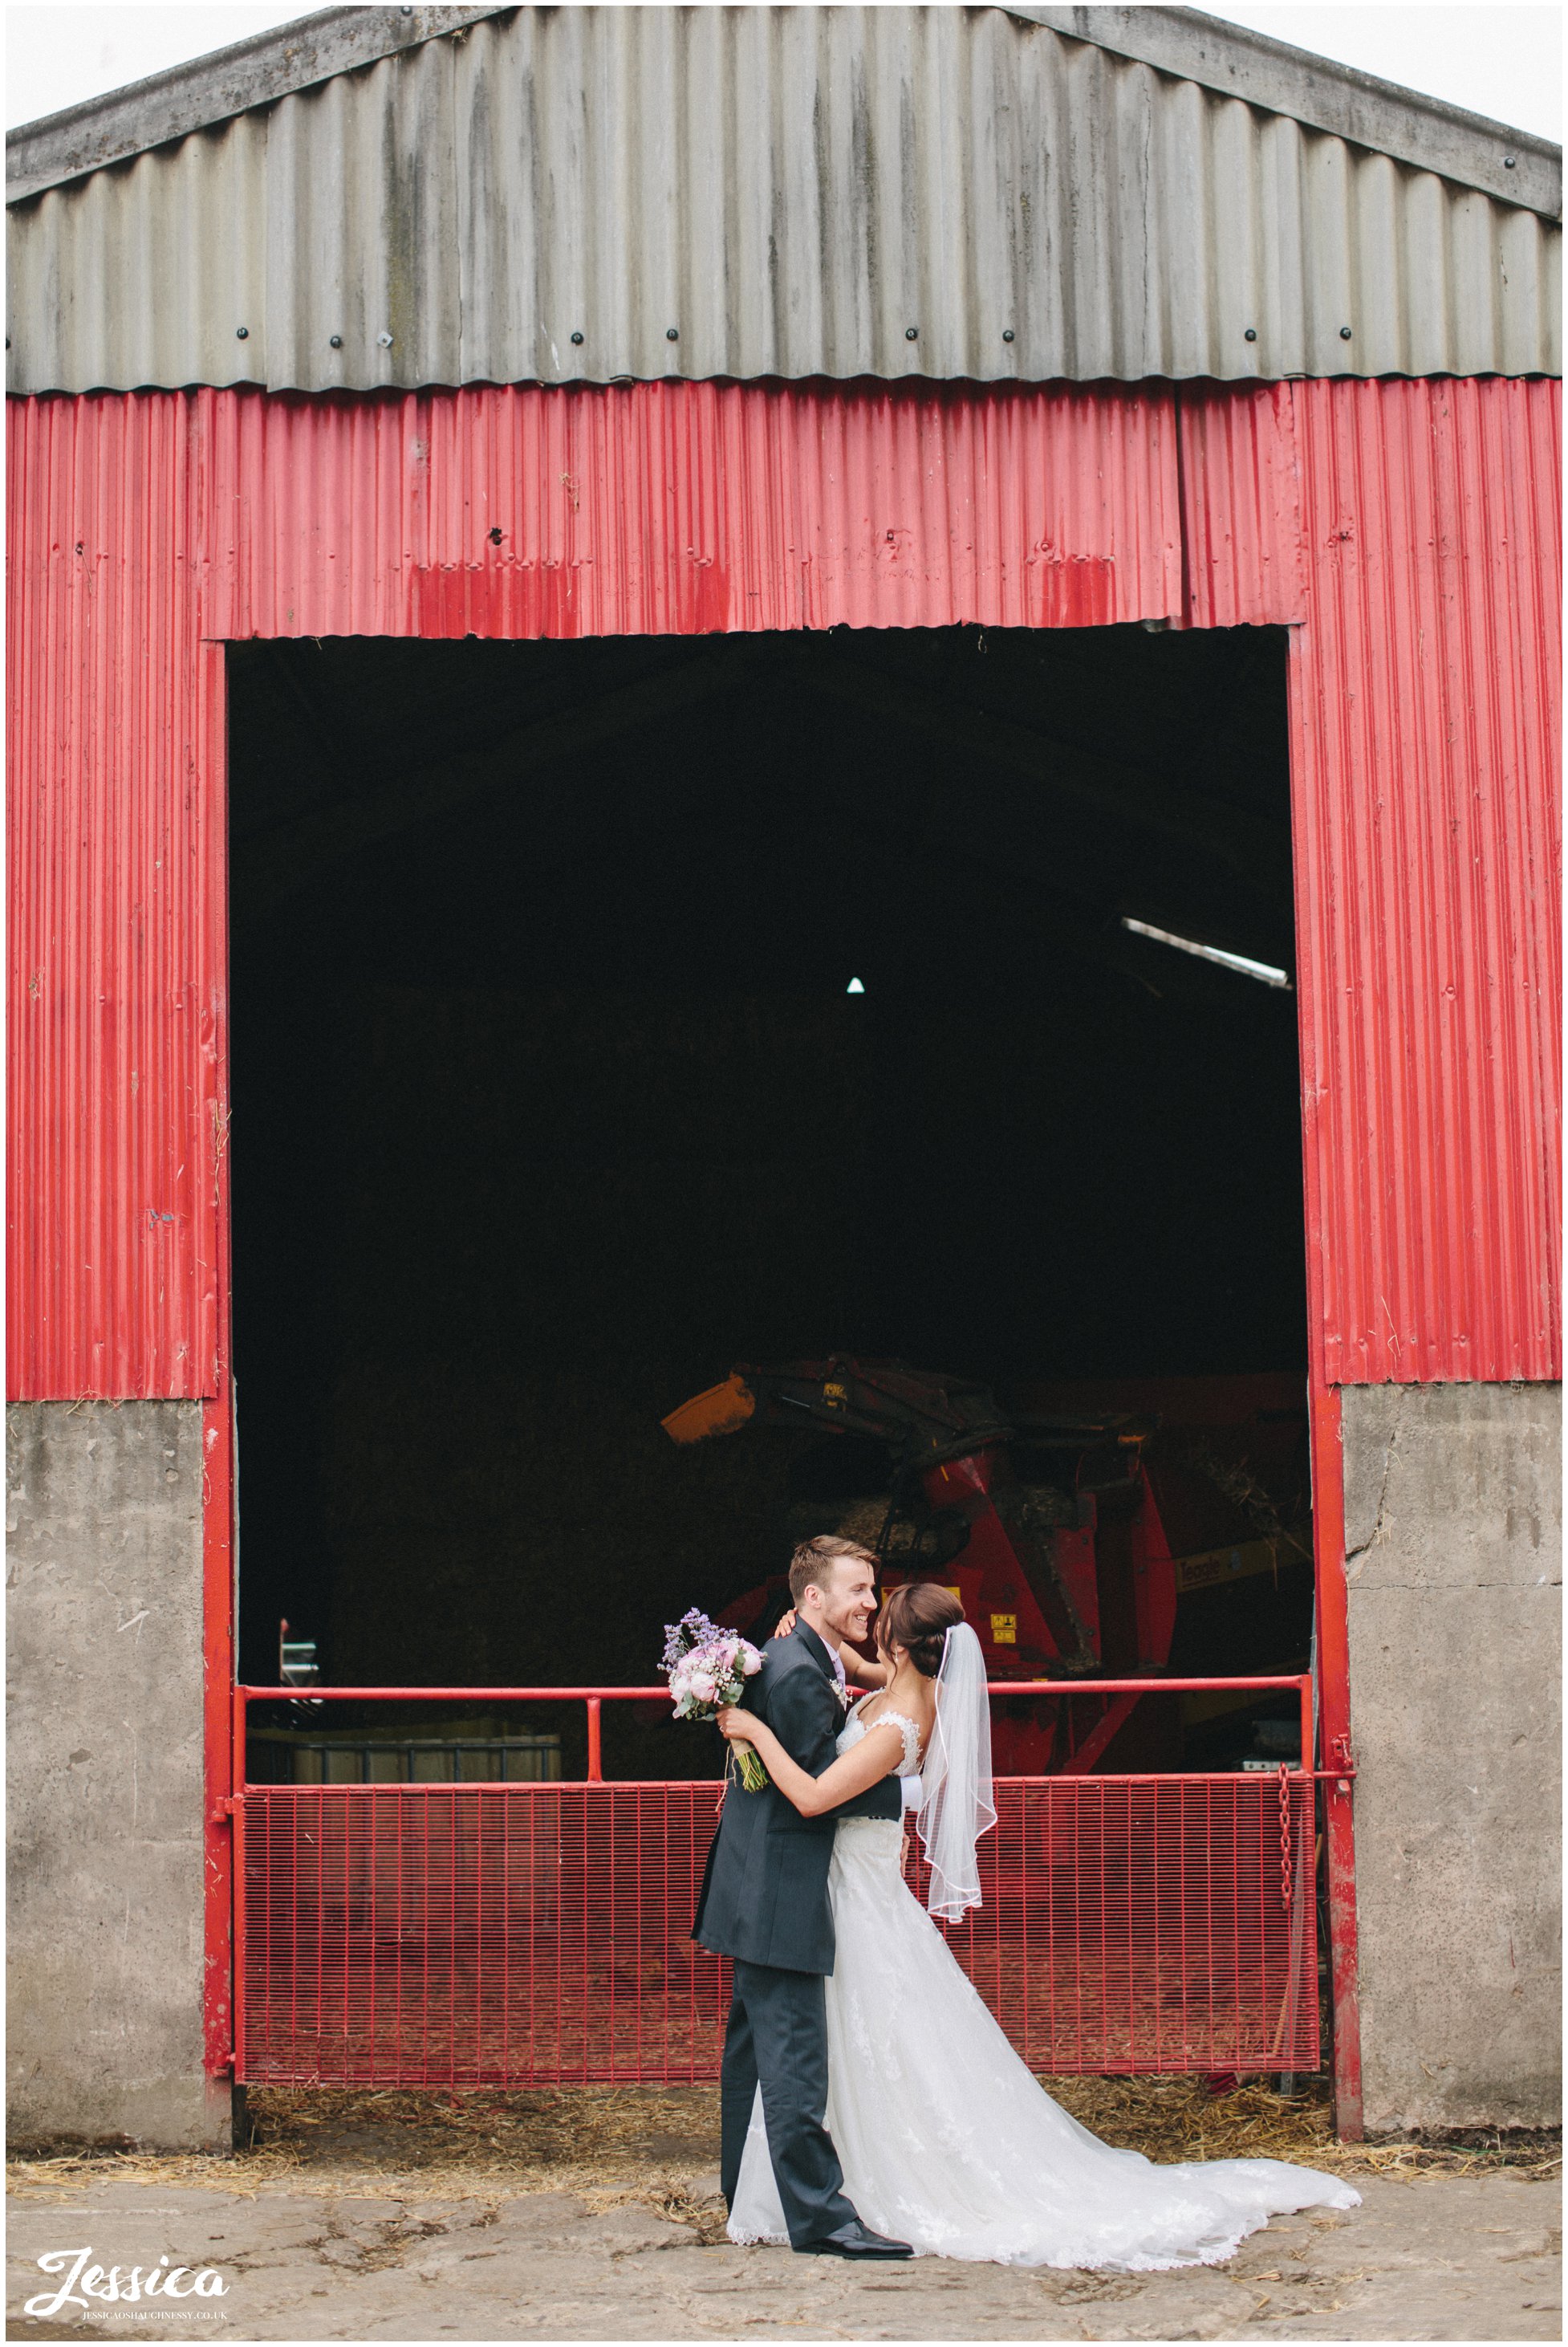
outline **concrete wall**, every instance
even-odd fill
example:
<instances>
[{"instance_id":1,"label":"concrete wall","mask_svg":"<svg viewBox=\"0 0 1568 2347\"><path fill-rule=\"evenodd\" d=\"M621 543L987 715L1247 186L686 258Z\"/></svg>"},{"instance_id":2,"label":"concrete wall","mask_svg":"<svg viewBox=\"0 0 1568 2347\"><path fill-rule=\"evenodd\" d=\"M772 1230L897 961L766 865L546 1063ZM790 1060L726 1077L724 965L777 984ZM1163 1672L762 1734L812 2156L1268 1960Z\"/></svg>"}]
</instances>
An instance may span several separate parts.
<instances>
[{"instance_id":1,"label":"concrete wall","mask_svg":"<svg viewBox=\"0 0 1568 2347\"><path fill-rule=\"evenodd\" d=\"M8 1413L8 2101L12 2141L57 2134L175 2147L229 2146L231 2088L206 2083L203 2064L201 1474L200 1404L153 1402L15 1404Z\"/></svg>"},{"instance_id":2,"label":"concrete wall","mask_svg":"<svg viewBox=\"0 0 1568 2347\"><path fill-rule=\"evenodd\" d=\"M1343 1393L1352 1731L1358 1772L1355 1799L1365 2104L1368 2128L1553 2124L1559 2112L1561 1395L1556 1386L1348 1387Z\"/></svg>"}]
</instances>

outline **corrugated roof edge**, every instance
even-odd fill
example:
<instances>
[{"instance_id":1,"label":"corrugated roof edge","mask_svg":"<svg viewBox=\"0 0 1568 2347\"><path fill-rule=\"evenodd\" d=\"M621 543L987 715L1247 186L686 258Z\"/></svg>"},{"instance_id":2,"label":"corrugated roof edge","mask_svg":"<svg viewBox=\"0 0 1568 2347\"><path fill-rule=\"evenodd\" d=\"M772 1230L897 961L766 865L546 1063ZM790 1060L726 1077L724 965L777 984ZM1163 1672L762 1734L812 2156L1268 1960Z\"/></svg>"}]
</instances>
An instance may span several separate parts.
<instances>
[{"instance_id":1,"label":"corrugated roof edge","mask_svg":"<svg viewBox=\"0 0 1568 2347\"><path fill-rule=\"evenodd\" d=\"M1561 149L1547 141L1199 11L1178 6L1032 5L1026 0L998 0L1006 14L1139 61L1556 220L1561 213ZM7 133L7 203L15 201L384 56L511 10L506 6L332 6Z\"/></svg>"},{"instance_id":2,"label":"corrugated roof edge","mask_svg":"<svg viewBox=\"0 0 1568 2347\"><path fill-rule=\"evenodd\" d=\"M1183 6L1030 5L1030 0L1001 0L1008 13L1155 67L1553 219L1561 215L1562 149L1553 142L1309 52L1208 13Z\"/></svg>"},{"instance_id":3,"label":"corrugated roof edge","mask_svg":"<svg viewBox=\"0 0 1568 2347\"><path fill-rule=\"evenodd\" d=\"M507 5L384 6L339 4L13 129L6 134L7 204L16 201L339 75L511 9Z\"/></svg>"}]
</instances>

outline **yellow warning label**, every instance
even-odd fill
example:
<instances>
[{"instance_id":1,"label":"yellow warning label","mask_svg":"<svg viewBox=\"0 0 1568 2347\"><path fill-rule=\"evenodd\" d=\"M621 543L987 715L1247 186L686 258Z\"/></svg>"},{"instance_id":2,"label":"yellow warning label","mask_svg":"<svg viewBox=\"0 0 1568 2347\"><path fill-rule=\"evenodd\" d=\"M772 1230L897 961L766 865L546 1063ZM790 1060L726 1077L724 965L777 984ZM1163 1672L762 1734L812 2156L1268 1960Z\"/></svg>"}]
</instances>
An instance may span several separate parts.
<instances>
[{"instance_id":1,"label":"yellow warning label","mask_svg":"<svg viewBox=\"0 0 1568 2347\"><path fill-rule=\"evenodd\" d=\"M1017 1645L1017 1617L1015 1614L992 1613L989 1617L991 1640L996 1645Z\"/></svg>"}]
</instances>

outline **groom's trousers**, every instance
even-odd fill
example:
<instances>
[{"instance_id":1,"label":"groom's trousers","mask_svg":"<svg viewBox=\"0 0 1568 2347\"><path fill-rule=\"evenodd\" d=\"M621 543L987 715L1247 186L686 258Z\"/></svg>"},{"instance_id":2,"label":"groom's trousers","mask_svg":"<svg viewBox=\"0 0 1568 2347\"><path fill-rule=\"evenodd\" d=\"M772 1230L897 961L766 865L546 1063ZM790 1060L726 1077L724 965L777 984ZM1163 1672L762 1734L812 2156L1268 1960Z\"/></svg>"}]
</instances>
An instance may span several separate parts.
<instances>
[{"instance_id":1,"label":"groom's trousers","mask_svg":"<svg viewBox=\"0 0 1568 2347\"><path fill-rule=\"evenodd\" d=\"M771 2160L792 2245L801 2249L856 2220L856 2213L843 2193L843 2172L824 2121L827 2089L827 2055L824 1975L736 1961L722 2070L722 2186L727 2203L733 2204L758 2084L761 2089Z\"/></svg>"}]
</instances>

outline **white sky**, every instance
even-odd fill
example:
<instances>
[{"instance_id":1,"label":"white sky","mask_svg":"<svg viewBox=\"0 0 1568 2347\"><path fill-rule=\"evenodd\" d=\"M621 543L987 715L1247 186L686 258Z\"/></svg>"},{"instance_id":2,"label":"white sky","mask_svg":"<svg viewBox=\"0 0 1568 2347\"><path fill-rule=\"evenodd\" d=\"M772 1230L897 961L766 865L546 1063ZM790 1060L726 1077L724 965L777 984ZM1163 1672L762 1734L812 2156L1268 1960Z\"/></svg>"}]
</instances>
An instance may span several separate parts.
<instances>
[{"instance_id":1,"label":"white sky","mask_svg":"<svg viewBox=\"0 0 1568 2347\"><path fill-rule=\"evenodd\" d=\"M1304 47L1559 141L1562 135L1562 11L1557 5L1476 5L1474 0L1435 0L1419 7L1393 0L1357 0L1354 5L1276 5L1210 11ZM13 127L311 12L306 5L272 7L186 0L186 5L77 5L77 0L55 0L55 5L6 6L5 124Z\"/></svg>"}]
</instances>

